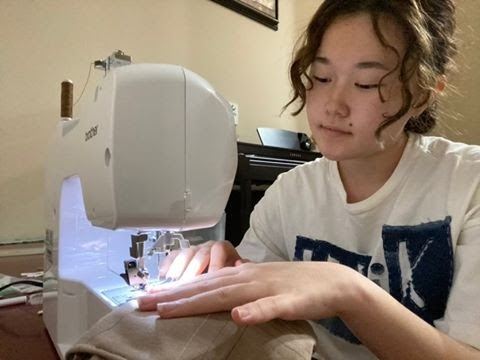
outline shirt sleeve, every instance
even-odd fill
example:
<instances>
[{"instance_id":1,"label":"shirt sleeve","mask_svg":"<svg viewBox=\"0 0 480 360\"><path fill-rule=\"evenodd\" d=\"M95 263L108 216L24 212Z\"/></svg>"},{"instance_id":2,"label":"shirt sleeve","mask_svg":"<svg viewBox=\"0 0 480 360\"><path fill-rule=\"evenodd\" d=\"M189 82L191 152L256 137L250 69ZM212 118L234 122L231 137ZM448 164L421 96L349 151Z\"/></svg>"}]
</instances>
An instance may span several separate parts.
<instances>
[{"instance_id":1,"label":"shirt sleeve","mask_svg":"<svg viewBox=\"0 0 480 360\"><path fill-rule=\"evenodd\" d=\"M478 302L480 298L480 187L478 187L472 200L468 211L465 218L465 222L456 246L454 264L455 262L454 276L445 314L443 318L436 321L435 326L452 337L476 348L480 350L480 306Z\"/></svg>"},{"instance_id":2,"label":"shirt sleeve","mask_svg":"<svg viewBox=\"0 0 480 360\"><path fill-rule=\"evenodd\" d=\"M257 262L282 261L288 261L288 257L284 241L283 229L279 199L279 179L266 190L264 195L256 205L250 217L250 225L241 242L236 249L242 257Z\"/></svg>"}]
</instances>

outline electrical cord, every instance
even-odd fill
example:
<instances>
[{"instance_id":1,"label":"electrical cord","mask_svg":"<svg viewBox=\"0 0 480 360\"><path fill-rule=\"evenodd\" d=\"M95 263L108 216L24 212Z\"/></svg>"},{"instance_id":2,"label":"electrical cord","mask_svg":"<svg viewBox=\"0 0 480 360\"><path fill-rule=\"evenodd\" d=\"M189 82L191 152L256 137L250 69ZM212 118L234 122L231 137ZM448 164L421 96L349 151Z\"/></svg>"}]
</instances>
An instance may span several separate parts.
<instances>
[{"instance_id":1,"label":"electrical cord","mask_svg":"<svg viewBox=\"0 0 480 360\"><path fill-rule=\"evenodd\" d=\"M15 281L4 286L0 287L0 292L14 285L23 284L31 285L39 287L43 287L43 282L39 281L29 280L18 280L20 281Z\"/></svg>"}]
</instances>

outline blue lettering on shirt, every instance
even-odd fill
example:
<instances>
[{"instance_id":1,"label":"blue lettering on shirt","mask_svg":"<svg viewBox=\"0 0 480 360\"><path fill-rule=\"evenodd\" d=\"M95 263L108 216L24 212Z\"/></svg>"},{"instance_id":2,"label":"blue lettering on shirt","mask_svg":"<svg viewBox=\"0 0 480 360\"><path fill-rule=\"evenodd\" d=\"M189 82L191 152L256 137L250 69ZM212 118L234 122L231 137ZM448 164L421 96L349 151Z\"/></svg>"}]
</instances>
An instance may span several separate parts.
<instances>
[{"instance_id":1,"label":"blue lettering on shirt","mask_svg":"<svg viewBox=\"0 0 480 360\"><path fill-rule=\"evenodd\" d=\"M382 229L383 246L387 269L390 294L406 307L431 325L434 320L441 318L444 314L453 276L453 254L450 225L452 217L447 217L443 220L410 226L394 226L384 225ZM360 254L343 249L324 240L315 240L301 236L297 236L295 249L294 260L303 261L306 252L311 252L311 261L332 261L351 267L367 277L372 255ZM353 343L361 343L356 338L339 318L332 318L317 321L333 334Z\"/></svg>"}]
</instances>

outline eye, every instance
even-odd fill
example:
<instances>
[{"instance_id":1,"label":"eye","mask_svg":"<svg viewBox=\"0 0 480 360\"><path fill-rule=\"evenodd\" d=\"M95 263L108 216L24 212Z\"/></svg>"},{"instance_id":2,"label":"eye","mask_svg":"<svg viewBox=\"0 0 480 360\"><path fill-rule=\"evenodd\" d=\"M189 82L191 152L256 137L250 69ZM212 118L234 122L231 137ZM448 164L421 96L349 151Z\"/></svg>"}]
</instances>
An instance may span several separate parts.
<instances>
[{"instance_id":1,"label":"eye","mask_svg":"<svg viewBox=\"0 0 480 360\"><path fill-rule=\"evenodd\" d=\"M312 77L318 82L323 83L327 83L331 81L329 78L325 78L316 76Z\"/></svg>"},{"instance_id":2,"label":"eye","mask_svg":"<svg viewBox=\"0 0 480 360\"><path fill-rule=\"evenodd\" d=\"M374 89L378 88L379 86L379 84L365 84L355 83L355 86L359 87L359 88L367 90Z\"/></svg>"}]
</instances>

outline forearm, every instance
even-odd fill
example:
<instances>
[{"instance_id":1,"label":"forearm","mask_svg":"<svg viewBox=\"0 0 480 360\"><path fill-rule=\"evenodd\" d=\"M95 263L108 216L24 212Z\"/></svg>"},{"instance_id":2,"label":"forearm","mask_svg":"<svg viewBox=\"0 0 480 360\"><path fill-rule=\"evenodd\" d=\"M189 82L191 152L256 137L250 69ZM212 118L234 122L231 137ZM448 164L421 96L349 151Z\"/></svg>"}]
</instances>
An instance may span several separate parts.
<instances>
[{"instance_id":1,"label":"forearm","mask_svg":"<svg viewBox=\"0 0 480 360\"><path fill-rule=\"evenodd\" d=\"M480 359L480 351L453 339L433 327L402 305L381 288L366 278L362 278L348 293L348 298L341 306L339 316L362 343L381 359Z\"/></svg>"}]
</instances>

